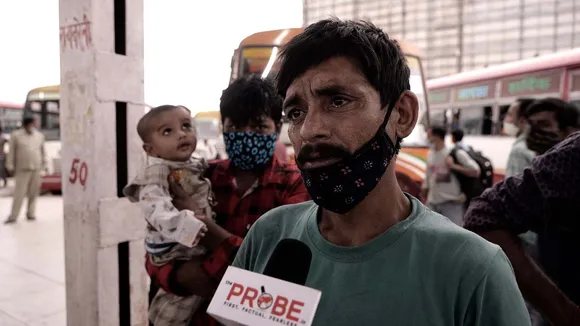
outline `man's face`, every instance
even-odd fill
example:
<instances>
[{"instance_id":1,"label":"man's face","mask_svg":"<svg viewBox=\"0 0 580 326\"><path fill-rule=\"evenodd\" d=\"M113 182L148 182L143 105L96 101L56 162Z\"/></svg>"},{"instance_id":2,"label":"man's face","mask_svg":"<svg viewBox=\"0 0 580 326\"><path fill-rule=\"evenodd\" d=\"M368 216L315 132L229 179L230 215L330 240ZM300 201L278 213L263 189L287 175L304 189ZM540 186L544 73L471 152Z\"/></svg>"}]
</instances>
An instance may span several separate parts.
<instances>
[{"instance_id":1,"label":"man's face","mask_svg":"<svg viewBox=\"0 0 580 326\"><path fill-rule=\"evenodd\" d=\"M232 132L252 132L260 134L272 134L278 132L281 125L277 126L272 117L262 116L251 120L247 124L243 125L238 125L233 122L229 117L225 117L223 124L223 131L227 133Z\"/></svg>"},{"instance_id":2,"label":"man's face","mask_svg":"<svg viewBox=\"0 0 580 326\"><path fill-rule=\"evenodd\" d=\"M513 123L517 125L518 119L518 113L520 105L520 103L516 101L517 102L512 103L508 109L508 110L504 118L504 122Z\"/></svg>"},{"instance_id":3,"label":"man's face","mask_svg":"<svg viewBox=\"0 0 580 326\"><path fill-rule=\"evenodd\" d=\"M289 120L289 137L297 154L297 162L300 168L305 170L333 164L358 150L376 134L387 113L387 108L382 108L379 94L368 82L364 75L346 57L335 57L325 61L319 65L311 68L294 80L287 90L284 103L284 110ZM417 101L413 94L409 92L405 96L405 106L411 108L414 104L414 120L410 128L397 128L395 123L387 125L387 132L393 143L396 136L405 137L411 132L416 121ZM389 121L397 121L400 117L398 110L394 110Z\"/></svg>"},{"instance_id":4,"label":"man's face","mask_svg":"<svg viewBox=\"0 0 580 326\"><path fill-rule=\"evenodd\" d=\"M433 134L431 129L428 129L427 132L427 138L429 142L429 143L434 144L438 138L435 136Z\"/></svg>"},{"instance_id":5,"label":"man's face","mask_svg":"<svg viewBox=\"0 0 580 326\"><path fill-rule=\"evenodd\" d=\"M529 116L528 121L530 127L541 129L545 131L550 131L558 133L560 132L559 126L556 117L555 113L550 111L542 111L544 112L539 112Z\"/></svg>"},{"instance_id":6,"label":"man's face","mask_svg":"<svg viewBox=\"0 0 580 326\"><path fill-rule=\"evenodd\" d=\"M33 121L29 123L24 125L24 129L28 132L30 133L36 126L36 120Z\"/></svg>"}]
</instances>

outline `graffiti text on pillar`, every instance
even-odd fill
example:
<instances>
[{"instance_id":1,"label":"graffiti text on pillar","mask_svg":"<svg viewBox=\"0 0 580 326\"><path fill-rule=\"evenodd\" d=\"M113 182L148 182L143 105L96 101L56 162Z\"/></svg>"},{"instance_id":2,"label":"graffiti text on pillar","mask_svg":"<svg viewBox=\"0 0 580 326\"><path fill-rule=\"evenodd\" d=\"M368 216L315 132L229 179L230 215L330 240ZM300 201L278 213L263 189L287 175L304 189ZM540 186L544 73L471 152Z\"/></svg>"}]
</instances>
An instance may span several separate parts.
<instances>
[{"instance_id":1,"label":"graffiti text on pillar","mask_svg":"<svg viewBox=\"0 0 580 326\"><path fill-rule=\"evenodd\" d=\"M77 49L83 51L88 50L91 46L92 42L91 29L91 23L85 14L80 21L77 17L73 18L73 23L60 27L60 35L61 53L69 49Z\"/></svg>"},{"instance_id":2,"label":"graffiti text on pillar","mask_svg":"<svg viewBox=\"0 0 580 326\"><path fill-rule=\"evenodd\" d=\"M85 186L87 180L88 174L88 167L86 163L77 158L74 158L72 162L71 167L69 178L69 182L74 185L77 181L83 186Z\"/></svg>"}]
</instances>

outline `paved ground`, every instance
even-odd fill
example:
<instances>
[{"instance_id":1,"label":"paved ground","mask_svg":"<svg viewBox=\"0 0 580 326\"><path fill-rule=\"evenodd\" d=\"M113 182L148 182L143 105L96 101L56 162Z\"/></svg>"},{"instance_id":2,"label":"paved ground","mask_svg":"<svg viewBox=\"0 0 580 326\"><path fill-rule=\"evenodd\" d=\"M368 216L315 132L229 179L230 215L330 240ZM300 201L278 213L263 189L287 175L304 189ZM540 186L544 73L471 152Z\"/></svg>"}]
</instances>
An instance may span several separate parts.
<instances>
[{"instance_id":1,"label":"paved ground","mask_svg":"<svg viewBox=\"0 0 580 326\"><path fill-rule=\"evenodd\" d=\"M17 224L6 226L0 223L0 326L66 326L65 283L62 202L62 197L47 195L39 198L37 210L37 222L27 222L24 217L25 211L21 211L21 216ZM10 190L0 189L0 216L1 222L8 216L11 206Z\"/></svg>"}]
</instances>

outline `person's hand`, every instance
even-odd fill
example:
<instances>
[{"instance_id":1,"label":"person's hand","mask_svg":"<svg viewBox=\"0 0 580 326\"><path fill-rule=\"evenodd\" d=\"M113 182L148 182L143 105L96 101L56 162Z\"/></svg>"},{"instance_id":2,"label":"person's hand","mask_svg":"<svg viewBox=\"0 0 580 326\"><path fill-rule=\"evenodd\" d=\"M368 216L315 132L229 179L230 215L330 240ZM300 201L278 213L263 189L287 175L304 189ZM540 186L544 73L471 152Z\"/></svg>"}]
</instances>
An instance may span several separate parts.
<instances>
[{"instance_id":1,"label":"person's hand","mask_svg":"<svg viewBox=\"0 0 580 326\"><path fill-rule=\"evenodd\" d=\"M203 216L195 216L199 219L206 224L207 231L204 237L200 239L200 244L212 251L218 248L221 244L224 241L232 235L232 234L227 231L218 225L213 219Z\"/></svg>"},{"instance_id":2,"label":"person's hand","mask_svg":"<svg viewBox=\"0 0 580 326\"><path fill-rule=\"evenodd\" d=\"M172 204L179 210L189 210L194 211L196 208L192 207L193 203L190 197L180 185L176 182L169 175L168 180L170 191L173 197Z\"/></svg>"},{"instance_id":3,"label":"person's hand","mask_svg":"<svg viewBox=\"0 0 580 326\"><path fill-rule=\"evenodd\" d=\"M207 226L204 225L200 230L195 240L195 243L199 243L203 237L204 238L206 236L207 232L208 231Z\"/></svg>"}]
</instances>

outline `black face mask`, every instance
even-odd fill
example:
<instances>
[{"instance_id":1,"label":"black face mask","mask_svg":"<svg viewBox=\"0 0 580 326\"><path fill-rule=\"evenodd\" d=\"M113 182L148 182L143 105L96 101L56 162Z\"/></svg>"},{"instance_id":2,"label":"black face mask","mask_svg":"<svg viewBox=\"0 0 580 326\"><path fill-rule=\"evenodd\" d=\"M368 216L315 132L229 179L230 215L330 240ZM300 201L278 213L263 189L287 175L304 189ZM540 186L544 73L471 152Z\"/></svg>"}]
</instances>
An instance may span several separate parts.
<instances>
[{"instance_id":1,"label":"black face mask","mask_svg":"<svg viewBox=\"0 0 580 326\"><path fill-rule=\"evenodd\" d=\"M531 126L527 133L526 138L526 144L529 149L535 152L539 155L543 154L551 148L562 140L559 134L555 132L543 130L542 128Z\"/></svg>"},{"instance_id":2,"label":"black face mask","mask_svg":"<svg viewBox=\"0 0 580 326\"><path fill-rule=\"evenodd\" d=\"M302 176L309 194L315 203L328 210L339 214L343 214L351 210L366 198L370 192L374 189L382 177L395 154L395 146L387 134L385 128L392 112L392 104L388 110L385 119L372 139L365 144L353 154L345 155L342 160L334 164L318 168L305 170L301 169ZM299 167L301 158L302 150L298 157Z\"/></svg>"}]
</instances>

